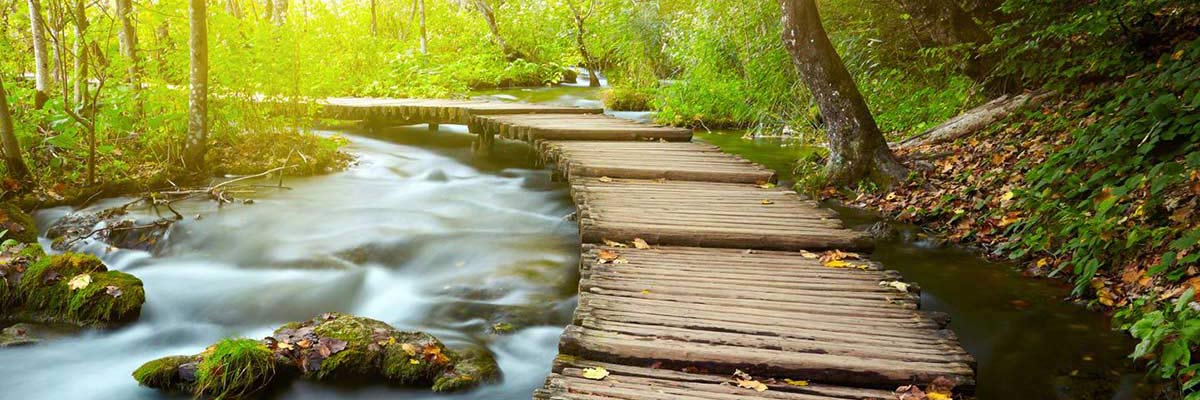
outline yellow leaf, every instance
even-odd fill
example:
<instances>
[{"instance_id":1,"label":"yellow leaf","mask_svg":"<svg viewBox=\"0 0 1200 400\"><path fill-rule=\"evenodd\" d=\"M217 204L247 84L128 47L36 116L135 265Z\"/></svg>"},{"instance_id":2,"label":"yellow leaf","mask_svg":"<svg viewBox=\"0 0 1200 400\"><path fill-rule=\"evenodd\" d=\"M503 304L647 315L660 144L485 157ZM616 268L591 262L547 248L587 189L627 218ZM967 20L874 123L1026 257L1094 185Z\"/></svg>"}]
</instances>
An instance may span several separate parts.
<instances>
[{"instance_id":1,"label":"yellow leaf","mask_svg":"<svg viewBox=\"0 0 1200 400\"><path fill-rule=\"evenodd\" d=\"M68 287L72 290L78 290L83 289L90 285L92 281L92 277L88 274L80 274L71 279L68 283Z\"/></svg>"},{"instance_id":2,"label":"yellow leaf","mask_svg":"<svg viewBox=\"0 0 1200 400\"><path fill-rule=\"evenodd\" d=\"M409 360L410 364L416 365L420 364L420 361L418 359L414 358L413 358Z\"/></svg>"},{"instance_id":3,"label":"yellow leaf","mask_svg":"<svg viewBox=\"0 0 1200 400\"><path fill-rule=\"evenodd\" d=\"M881 286L890 287L895 289L899 291L907 293L909 290L910 285L906 283L898 281L882 281L878 284Z\"/></svg>"},{"instance_id":4,"label":"yellow leaf","mask_svg":"<svg viewBox=\"0 0 1200 400\"><path fill-rule=\"evenodd\" d=\"M1043 257L1036 262L1036 268L1042 268L1049 264L1052 260L1048 257Z\"/></svg>"},{"instance_id":5,"label":"yellow leaf","mask_svg":"<svg viewBox=\"0 0 1200 400\"><path fill-rule=\"evenodd\" d=\"M613 179L609 177L605 176L603 176L598 179L601 182L605 183L609 183L613 181Z\"/></svg>"},{"instance_id":6,"label":"yellow leaf","mask_svg":"<svg viewBox=\"0 0 1200 400\"><path fill-rule=\"evenodd\" d=\"M777 186L773 183L766 182L758 185L760 188L765 189L769 189L774 188Z\"/></svg>"},{"instance_id":7,"label":"yellow leaf","mask_svg":"<svg viewBox=\"0 0 1200 400\"><path fill-rule=\"evenodd\" d=\"M824 263L824 266L831 268L845 268L851 266L852 264L848 262L840 260L832 260Z\"/></svg>"},{"instance_id":8,"label":"yellow leaf","mask_svg":"<svg viewBox=\"0 0 1200 400\"><path fill-rule=\"evenodd\" d=\"M743 380L739 379L737 382L739 387L743 388L752 389L758 392L762 392L768 389L766 385L756 380Z\"/></svg>"},{"instance_id":9,"label":"yellow leaf","mask_svg":"<svg viewBox=\"0 0 1200 400\"><path fill-rule=\"evenodd\" d=\"M645 289L640 292L643 294L649 294L651 293L650 290L646 289Z\"/></svg>"},{"instance_id":10,"label":"yellow leaf","mask_svg":"<svg viewBox=\"0 0 1200 400\"><path fill-rule=\"evenodd\" d=\"M1001 202L1006 202L1010 200L1014 197L1014 193L1011 191L1009 191L1005 193L1000 198Z\"/></svg>"},{"instance_id":11,"label":"yellow leaf","mask_svg":"<svg viewBox=\"0 0 1200 400\"><path fill-rule=\"evenodd\" d=\"M769 205L774 204L774 202L770 200L766 199L765 199L761 201L761 204L765 205Z\"/></svg>"},{"instance_id":12,"label":"yellow leaf","mask_svg":"<svg viewBox=\"0 0 1200 400\"><path fill-rule=\"evenodd\" d=\"M808 259L816 259L820 257L818 254L804 250L800 250L799 252L802 257Z\"/></svg>"},{"instance_id":13,"label":"yellow leaf","mask_svg":"<svg viewBox=\"0 0 1200 400\"><path fill-rule=\"evenodd\" d=\"M649 249L650 245L644 240L640 238L635 238L632 243L635 248L640 249Z\"/></svg>"},{"instance_id":14,"label":"yellow leaf","mask_svg":"<svg viewBox=\"0 0 1200 400\"><path fill-rule=\"evenodd\" d=\"M582 374L584 378L592 380L602 380L606 378L610 373L605 369L601 367L590 367L584 369Z\"/></svg>"},{"instance_id":15,"label":"yellow leaf","mask_svg":"<svg viewBox=\"0 0 1200 400\"><path fill-rule=\"evenodd\" d=\"M416 347L413 344L409 343L405 343L400 347L410 356L416 356L418 351Z\"/></svg>"},{"instance_id":16,"label":"yellow leaf","mask_svg":"<svg viewBox=\"0 0 1200 400\"><path fill-rule=\"evenodd\" d=\"M804 386L808 386L808 381L804 380L794 380L785 378L784 380L788 385L804 387Z\"/></svg>"},{"instance_id":17,"label":"yellow leaf","mask_svg":"<svg viewBox=\"0 0 1200 400\"><path fill-rule=\"evenodd\" d=\"M929 400L949 400L953 399L949 396L941 393L932 392L928 392L930 393L926 393L926 399Z\"/></svg>"}]
</instances>

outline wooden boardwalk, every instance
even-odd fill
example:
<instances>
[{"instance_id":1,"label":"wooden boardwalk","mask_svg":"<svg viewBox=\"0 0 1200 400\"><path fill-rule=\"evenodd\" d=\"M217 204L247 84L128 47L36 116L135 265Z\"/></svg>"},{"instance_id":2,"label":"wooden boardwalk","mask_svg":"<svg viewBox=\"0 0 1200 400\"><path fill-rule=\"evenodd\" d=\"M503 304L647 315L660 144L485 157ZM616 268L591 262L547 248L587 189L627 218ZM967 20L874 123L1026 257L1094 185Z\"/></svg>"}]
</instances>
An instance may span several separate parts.
<instances>
[{"instance_id":1,"label":"wooden boardwalk","mask_svg":"<svg viewBox=\"0 0 1200 400\"><path fill-rule=\"evenodd\" d=\"M582 250L578 308L560 340L560 353L545 384L532 395L539 400L824 399L892 399L895 387L910 384L924 385L940 377L955 383L960 392L974 389L974 362L946 327L946 318L921 311L916 286L904 284L900 275L868 260L834 251L869 251L873 242L865 235L845 228L835 213L789 190L774 188L774 172L706 144L692 143L689 130L636 123L603 115L594 109L467 101L330 99L325 114L339 118L382 119L407 123L458 123L478 134L477 148L486 152L496 137L525 141L539 149L545 161L569 181L578 212ZM737 370L763 385L737 385ZM598 367L608 374L597 380Z\"/></svg>"}]
</instances>

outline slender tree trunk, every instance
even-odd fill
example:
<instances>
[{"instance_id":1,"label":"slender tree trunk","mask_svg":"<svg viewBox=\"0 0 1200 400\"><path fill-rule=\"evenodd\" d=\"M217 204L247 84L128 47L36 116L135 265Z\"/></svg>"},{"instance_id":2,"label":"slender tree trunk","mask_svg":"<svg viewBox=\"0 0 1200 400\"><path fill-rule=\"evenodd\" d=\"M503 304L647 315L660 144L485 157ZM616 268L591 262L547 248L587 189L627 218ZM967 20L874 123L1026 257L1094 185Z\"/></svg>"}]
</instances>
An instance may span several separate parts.
<instances>
[{"instance_id":1,"label":"slender tree trunk","mask_svg":"<svg viewBox=\"0 0 1200 400\"><path fill-rule=\"evenodd\" d=\"M2 145L6 168L9 176L18 181L23 182L28 181L30 177L30 173L22 158L20 146L15 136L15 131L10 108L7 99L7 94L4 87L3 77L0 77L0 145Z\"/></svg>"},{"instance_id":2,"label":"slender tree trunk","mask_svg":"<svg viewBox=\"0 0 1200 400\"><path fill-rule=\"evenodd\" d=\"M782 11L783 39L803 80L814 98L826 123L830 154L827 166L827 179L833 185L851 185L865 179L888 185L904 178L907 172L905 167L896 160L887 145L852 77L848 72L829 39L821 23L815 0L780 0Z\"/></svg>"},{"instance_id":3,"label":"slender tree trunk","mask_svg":"<svg viewBox=\"0 0 1200 400\"><path fill-rule=\"evenodd\" d=\"M370 10L371 22L370 28L372 37L378 37L377 14L377 0L370 0Z\"/></svg>"},{"instance_id":4,"label":"slender tree trunk","mask_svg":"<svg viewBox=\"0 0 1200 400\"><path fill-rule=\"evenodd\" d=\"M226 11L232 16L237 19L243 19L243 13L237 0L226 0Z\"/></svg>"},{"instance_id":5,"label":"slender tree trunk","mask_svg":"<svg viewBox=\"0 0 1200 400\"><path fill-rule=\"evenodd\" d=\"M420 50L421 54L427 54L427 49L428 43L426 27L426 13L424 0L416 0L419 14L419 34Z\"/></svg>"},{"instance_id":6,"label":"slender tree trunk","mask_svg":"<svg viewBox=\"0 0 1200 400\"><path fill-rule=\"evenodd\" d=\"M88 50L86 40L86 32L88 28L88 23L86 13L86 4L85 0L76 0L74 10L75 41L73 50L74 54L74 76L75 76L73 101L77 105L82 105L86 101L88 88Z\"/></svg>"},{"instance_id":7,"label":"slender tree trunk","mask_svg":"<svg viewBox=\"0 0 1200 400\"><path fill-rule=\"evenodd\" d=\"M116 0L116 15L120 23L119 37L120 51L121 55L127 58L129 63L128 70L128 81L135 93L140 90L141 76L140 60L138 55L137 46L137 34L132 15L132 0Z\"/></svg>"},{"instance_id":8,"label":"slender tree trunk","mask_svg":"<svg viewBox=\"0 0 1200 400\"><path fill-rule=\"evenodd\" d=\"M989 83L991 71L995 66L997 60L980 55L977 50L981 46L991 42L992 38L959 4L952 0L898 0L903 9L912 16L917 25L917 31L922 37L917 38L922 42L931 43L944 47L966 44L972 45L970 57L964 61L963 72L974 81L990 85L986 88L994 93L1003 89Z\"/></svg>"},{"instance_id":9,"label":"slender tree trunk","mask_svg":"<svg viewBox=\"0 0 1200 400\"><path fill-rule=\"evenodd\" d=\"M50 78L49 61L47 56L44 19L41 7L39 0L28 0L29 12L31 23L31 35L33 43L33 47L35 66L35 98L34 105L36 109L41 109L49 98L49 86Z\"/></svg>"},{"instance_id":10,"label":"slender tree trunk","mask_svg":"<svg viewBox=\"0 0 1200 400\"><path fill-rule=\"evenodd\" d=\"M265 0L264 5L264 19L269 20L267 21L275 22L274 9L275 8L274 4L274 0Z\"/></svg>"},{"instance_id":11,"label":"slender tree trunk","mask_svg":"<svg viewBox=\"0 0 1200 400\"><path fill-rule=\"evenodd\" d=\"M569 0L567 4L571 11L576 25L576 39L578 50L590 77L589 82L589 87L599 87L601 86L595 63L587 49L585 42L586 30L585 25L586 21L594 10L595 5L594 0L590 0L588 10L584 12L578 8L574 2Z\"/></svg>"},{"instance_id":12,"label":"slender tree trunk","mask_svg":"<svg viewBox=\"0 0 1200 400\"><path fill-rule=\"evenodd\" d=\"M486 0L475 0L476 9L480 12L488 26L492 37L495 42L501 49L507 58L511 61L521 57L521 55L514 51L507 43L501 35L495 17L494 11Z\"/></svg>"},{"instance_id":13,"label":"slender tree trunk","mask_svg":"<svg viewBox=\"0 0 1200 400\"><path fill-rule=\"evenodd\" d=\"M207 107L208 75L208 51L206 9L206 0L190 0L189 14L190 34L190 91L189 102L188 135L185 151L185 158L186 168L194 172L203 172L206 152L208 132Z\"/></svg>"}]
</instances>

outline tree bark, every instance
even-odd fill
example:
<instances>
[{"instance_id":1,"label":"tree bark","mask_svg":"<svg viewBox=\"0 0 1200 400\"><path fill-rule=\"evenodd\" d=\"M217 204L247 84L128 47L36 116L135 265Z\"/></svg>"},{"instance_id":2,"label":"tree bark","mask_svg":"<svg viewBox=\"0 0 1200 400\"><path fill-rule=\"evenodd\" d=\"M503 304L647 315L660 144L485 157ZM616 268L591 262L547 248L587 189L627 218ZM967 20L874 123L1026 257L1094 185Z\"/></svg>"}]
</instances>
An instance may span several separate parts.
<instances>
[{"instance_id":1,"label":"tree bark","mask_svg":"<svg viewBox=\"0 0 1200 400\"><path fill-rule=\"evenodd\" d=\"M370 18L371 16L370 24L370 28L372 37L378 37L377 16L377 0L370 0Z\"/></svg>"},{"instance_id":2,"label":"tree bark","mask_svg":"<svg viewBox=\"0 0 1200 400\"><path fill-rule=\"evenodd\" d=\"M273 14L274 17L273 22L277 25L281 25L286 23L289 4L288 5L288 0L273 0L273 5L274 9Z\"/></svg>"},{"instance_id":3,"label":"tree bark","mask_svg":"<svg viewBox=\"0 0 1200 400\"><path fill-rule=\"evenodd\" d=\"M522 56L512 49L507 43L501 35L495 17L494 11L486 0L474 0L475 7L484 18L489 28L493 40L501 49L510 62Z\"/></svg>"},{"instance_id":4,"label":"tree bark","mask_svg":"<svg viewBox=\"0 0 1200 400\"><path fill-rule=\"evenodd\" d=\"M237 19L243 19L243 14L240 5L237 0L226 0L226 11L232 16Z\"/></svg>"},{"instance_id":5,"label":"tree bark","mask_svg":"<svg viewBox=\"0 0 1200 400\"><path fill-rule=\"evenodd\" d=\"M0 77L0 143L3 147L4 158L7 171L9 176L20 182L28 181L30 177L30 173L22 158L19 144L15 136L15 131L10 108L7 99L7 94L4 87L3 77Z\"/></svg>"},{"instance_id":6,"label":"tree bark","mask_svg":"<svg viewBox=\"0 0 1200 400\"><path fill-rule=\"evenodd\" d=\"M829 39L821 23L815 0L780 0L782 10L783 40L802 78L818 105L826 124L830 154L826 169L828 182L835 185L851 185L866 179L886 186L904 178L908 171L894 157L887 145L852 77L848 72Z\"/></svg>"},{"instance_id":7,"label":"tree bark","mask_svg":"<svg viewBox=\"0 0 1200 400\"><path fill-rule=\"evenodd\" d=\"M425 0L416 0L419 14L420 13L419 19L420 41L420 50L421 54L427 54L427 42L426 19Z\"/></svg>"},{"instance_id":8,"label":"tree bark","mask_svg":"<svg viewBox=\"0 0 1200 400\"><path fill-rule=\"evenodd\" d=\"M973 80L982 84L988 84L991 71L995 66L995 59L982 56L977 52L979 47L992 41L991 35L975 22L971 15L952 0L898 0L902 8L912 16L917 25L917 31L922 37L917 38L924 43L930 42L943 47L967 44L971 45L970 57L963 64L963 72ZM989 86L988 91L1000 91L1001 88Z\"/></svg>"},{"instance_id":9,"label":"tree bark","mask_svg":"<svg viewBox=\"0 0 1200 400\"><path fill-rule=\"evenodd\" d=\"M190 84L188 134L185 149L185 167L194 172L203 172L206 152L208 132L207 107L208 75L208 51L206 9L206 0L189 0L190 41L189 45L190 57Z\"/></svg>"},{"instance_id":10,"label":"tree bark","mask_svg":"<svg viewBox=\"0 0 1200 400\"><path fill-rule=\"evenodd\" d=\"M137 36L136 29L131 14L133 10L132 0L116 0L116 16L120 22L119 39L119 47L121 55L127 58L129 63L128 70L128 81L135 92L140 91L141 75L140 60L137 53Z\"/></svg>"},{"instance_id":11,"label":"tree bark","mask_svg":"<svg viewBox=\"0 0 1200 400\"><path fill-rule=\"evenodd\" d=\"M34 103L35 109L41 109L49 98L49 84L50 78L49 61L47 56L44 19L39 0L28 0L29 12L31 23L31 35L33 43L33 48L35 64L35 99Z\"/></svg>"},{"instance_id":12,"label":"tree bark","mask_svg":"<svg viewBox=\"0 0 1200 400\"><path fill-rule=\"evenodd\" d=\"M594 61L587 49L585 42L586 31L585 26L586 21L595 9L595 0L589 0L589 6L587 11L583 12L572 0L566 2L572 13L576 26L576 38L577 46L589 75L589 87L599 87L601 86Z\"/></svg>"},{"instance_id":13,"label":"tree bark","mask_svg":"<svg viewBox=\"0 0 1200 400\"><path fill-rule=\"evenodd\" d=\"M87 100L88 82L88 50L86 40L86 32L88 28L88 22L86 14L86 4L85 0L76 0L74 8L74 26L75 40L73 49L74 55L74 92L73 99L75 104L81 105Z\"/></svg>"}]
</instances>

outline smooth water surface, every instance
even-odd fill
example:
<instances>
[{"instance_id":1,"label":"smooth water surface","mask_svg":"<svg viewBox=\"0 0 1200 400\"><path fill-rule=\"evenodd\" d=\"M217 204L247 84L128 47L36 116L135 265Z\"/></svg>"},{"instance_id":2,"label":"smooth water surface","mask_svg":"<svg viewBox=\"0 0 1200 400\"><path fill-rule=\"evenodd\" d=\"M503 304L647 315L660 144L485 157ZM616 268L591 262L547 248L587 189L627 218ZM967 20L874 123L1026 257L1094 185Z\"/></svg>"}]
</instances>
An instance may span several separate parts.
<instances>
[{"instance_id":1,"label":"smooth water surface","mask_svg":"<svg viewBox=\"0 0 1200 400\"><path fill-rule=\"evenodd\" d=\"M470 137L459 127L446 126L436 135L423 126L388 131L373 137L348 133L348 151L358 157L357 165L336 174L284 181L291 190L263 189L254 195L254 205L232 204L217 208L213 202L197 201L175 206L189 219L172 227L161 255L125 250L110 251L98 243L84 249L102 256L110 268L133 273L144 281L147 299L140 321L116 331L90 331L41 345L0 350L0 398L29 400L162 398L159 392L139 387L129 374L142 363L165 355L198 353L215 341L228 336L265 337L278 325L336 311L379 319L402 329L429 331L452 346L472 344L485 345L495 353L504 374L504 382L459 395L438 395L429 391L386 387L342 388L300 382L274 398L298 399L402 397L406 398L527 399L549 371L560 334L574 308L578 255L576 224L563 218L573 211L562 185L551 183L548 171L533 168L525 148L514 146L510 160L475 161L468 151ZM61 208L40 211L36 217L42 230L70 210ZM511 323L518 328L510 334L490 333L495 323ZM127 199L106 199L90 209L123 204ZM140 210L142 218L153 218L145 208Z\"/></svg>"}]
</instances>

